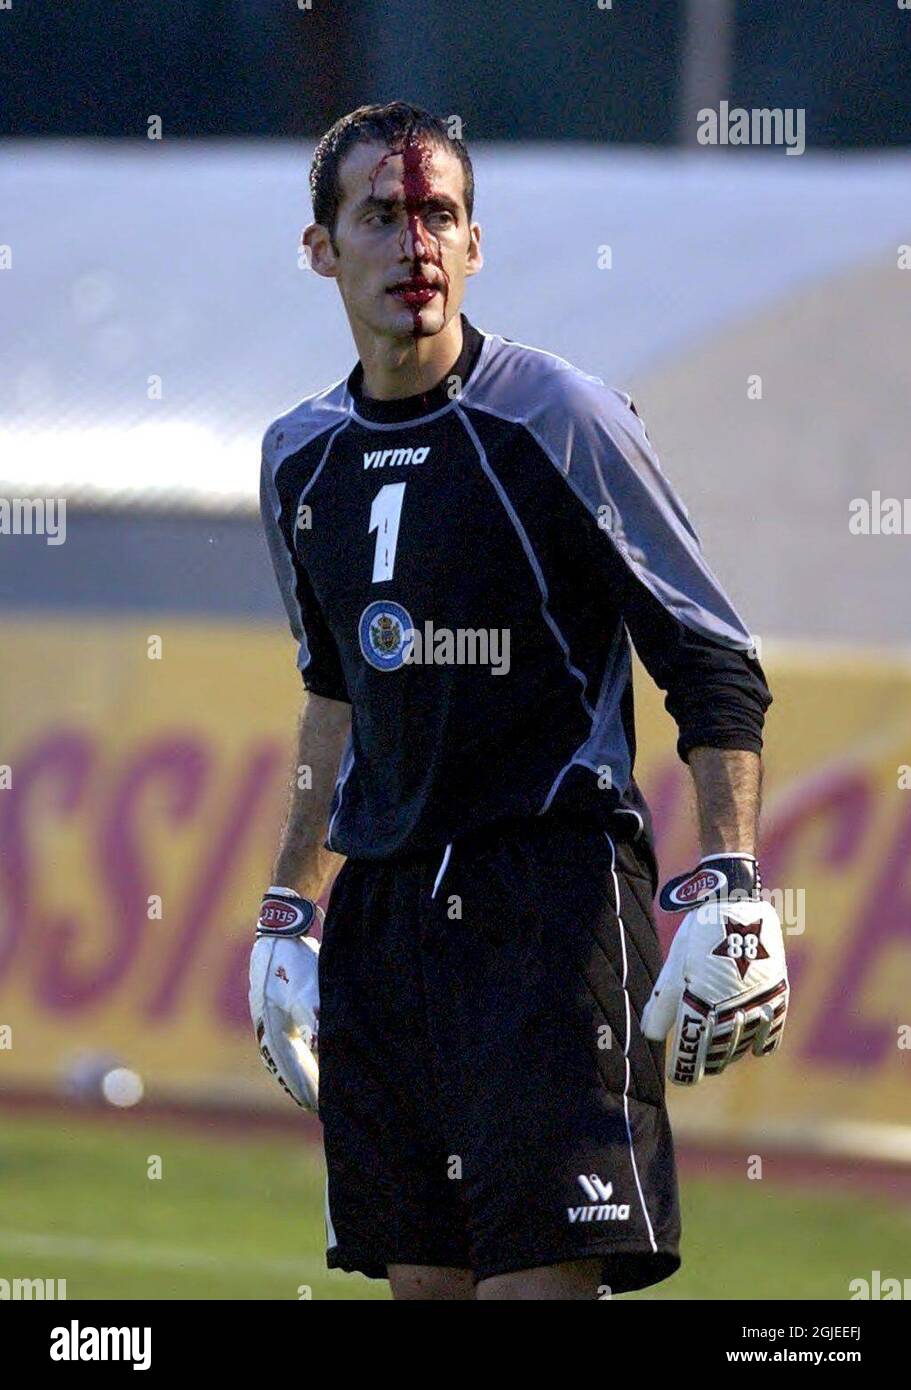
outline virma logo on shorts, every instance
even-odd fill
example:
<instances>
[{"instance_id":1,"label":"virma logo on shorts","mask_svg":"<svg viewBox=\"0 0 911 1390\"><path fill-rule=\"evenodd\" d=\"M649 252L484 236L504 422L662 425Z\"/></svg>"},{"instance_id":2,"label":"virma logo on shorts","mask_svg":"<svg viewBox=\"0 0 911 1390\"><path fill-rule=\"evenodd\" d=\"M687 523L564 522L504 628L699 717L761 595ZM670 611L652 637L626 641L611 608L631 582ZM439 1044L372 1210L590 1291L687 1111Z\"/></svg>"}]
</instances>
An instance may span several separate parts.
<instances>
[{"instance_id":1,"label":"virma logo on shorts","mask_svg":"<svg viewBox=\"0 0 911 1390\"><path fill-rule=\"evenodd\" d=\"M629 1219L630 1204L617 1204L610 1201L613 1191L612 1182L604 1182L595 1174L588 1175L580 1174L577 1180L588 1200L587 1204L567 1208L570 1223L615 1220L624 1221Z\"/></svg>"}]
</instances>

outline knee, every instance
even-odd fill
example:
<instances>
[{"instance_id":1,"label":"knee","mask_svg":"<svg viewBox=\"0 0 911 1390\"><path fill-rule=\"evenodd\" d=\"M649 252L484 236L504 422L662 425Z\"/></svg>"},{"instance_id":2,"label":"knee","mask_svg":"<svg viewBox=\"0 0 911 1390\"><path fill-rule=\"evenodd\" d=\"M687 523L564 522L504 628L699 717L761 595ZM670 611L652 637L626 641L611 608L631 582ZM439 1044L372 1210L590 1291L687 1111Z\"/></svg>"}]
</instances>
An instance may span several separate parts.
<instances>
[{"instance_id":1,"label":"knee","mask_svg":"<svg viewBox=\"0 0 911 1390\"><path fill-rule=\"evenodd\" d=\"M471 1271L445 1267L389 1265L387 1272L394 1300L463 1300L474 1299L475 1293L474 1279Z\"/></svg>"}]
</instances>

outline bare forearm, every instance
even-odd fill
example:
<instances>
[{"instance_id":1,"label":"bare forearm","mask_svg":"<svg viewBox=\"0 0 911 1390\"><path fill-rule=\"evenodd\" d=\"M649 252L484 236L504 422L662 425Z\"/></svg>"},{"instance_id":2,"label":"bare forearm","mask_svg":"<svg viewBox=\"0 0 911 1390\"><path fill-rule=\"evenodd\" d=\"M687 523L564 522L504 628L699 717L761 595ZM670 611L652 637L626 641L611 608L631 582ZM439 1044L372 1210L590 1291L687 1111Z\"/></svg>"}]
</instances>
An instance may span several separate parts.
<instances>
[{"instance_id":1,"label":"bare forearm","mask_svg":"<svg viewBox=\"0 0 911 1390\"><path fill-rule=\"evenodd\" d=\"M349 706L311 694L307 697L299 722L297 755L288 809L273 870L272 884L293 888L306 897L316 899L341 861L339 856L323 848L327 827L327 814L332 796L339 763L350 726Z\"/></svg>"},{"instance_id":2,"label":"bare forearm","mask_svg":"<svg viewBox=\"0 0 911 1390\"><path fill-rule=\"evenodd\" d=\"M737 851L755 854L757 850L762 778L762 764L759 755L750 751L697 747L690 751L688 761L695 785L702 855Z\"/></svg>"}]
</instances>

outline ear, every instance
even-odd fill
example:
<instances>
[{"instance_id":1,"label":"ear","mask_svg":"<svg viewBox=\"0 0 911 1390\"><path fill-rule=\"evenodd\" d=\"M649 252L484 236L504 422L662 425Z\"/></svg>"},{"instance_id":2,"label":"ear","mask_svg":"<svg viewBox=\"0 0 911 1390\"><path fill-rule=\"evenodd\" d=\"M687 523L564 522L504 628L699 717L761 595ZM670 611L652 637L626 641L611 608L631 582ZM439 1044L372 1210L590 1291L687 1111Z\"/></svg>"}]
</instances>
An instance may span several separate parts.
<instances>
[{"instance_id":1,"label":"ear","mask_svg":"<svg viewBox=\"0 0 911 1390\"><path fill-rule=\"evenodd\" d=\"M480 245L481 231L479 223L471 223L469 229L470 240L466 258L466 277L475 274L483 268L484 260Z\"/></svg>"},{"instance_id":2,"label":"ear","mask_svg":"<svg viewBox=\"0 0 911 1390\"><path fill-rule=\"evenodd\" d=\"M328 278L338 278L338 259L328 229L320 224L311 223L302 231L301 246L311 268L317 273Z\"/></svg>"}]
</instances>

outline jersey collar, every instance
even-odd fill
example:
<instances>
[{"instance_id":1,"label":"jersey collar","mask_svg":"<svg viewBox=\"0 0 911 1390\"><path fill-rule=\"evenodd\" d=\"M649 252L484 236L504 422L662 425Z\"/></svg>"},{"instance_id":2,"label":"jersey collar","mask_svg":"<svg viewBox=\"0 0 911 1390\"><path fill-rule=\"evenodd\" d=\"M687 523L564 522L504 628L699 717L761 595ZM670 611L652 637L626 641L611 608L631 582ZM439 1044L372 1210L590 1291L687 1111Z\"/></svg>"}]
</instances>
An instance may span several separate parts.
<instances>
[{"instance_id":1,"label":"jersey collar","mask_svg":"<svg viewBox=\"0 0 911 1390\"><path fill-rule=\"evenodd\" d=\"M476 364L483 344L483 335L461 314L463 334L463 346L458 358L436 386L428 391L407 397L388 400L379 400L365 395L363 391L363 367L359 361L347 378L347 388L354 402L356 413L362 418L379 423L392 423L414 419L433 413L451 402L447 384L452 375L458 376L464 386Z\"/></svg>"}]
</instances>

